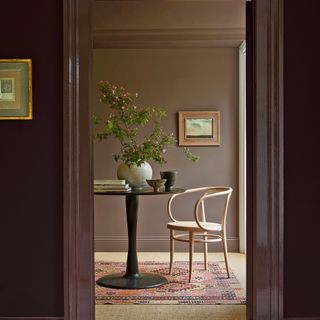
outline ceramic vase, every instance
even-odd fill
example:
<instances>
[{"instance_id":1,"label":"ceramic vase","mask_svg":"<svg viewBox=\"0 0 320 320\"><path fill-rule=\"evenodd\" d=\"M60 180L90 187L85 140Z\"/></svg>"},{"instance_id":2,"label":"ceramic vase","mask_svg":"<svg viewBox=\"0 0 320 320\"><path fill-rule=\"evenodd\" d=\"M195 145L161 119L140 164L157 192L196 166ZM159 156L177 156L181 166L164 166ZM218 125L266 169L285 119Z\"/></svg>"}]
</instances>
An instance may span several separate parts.
<instances>
[{"instance_id":1,"label":"ceramic vase","mask_svg":"<svg viewBox=\"0 0 320 320\"><path fill-rule=\"evenodd\" d=\"M140 190L147 186L146 178L147 179L151 179L152 177L152 168L148 162L145 162L138 166L134 164L129 166L123 163L120 164L117 169L117 175L118 179L125 179L127 183L131 186L133 190Z\"/></svg>"},{"instance_id":2,"label":"ceramic vase","mask_svg":"<svg viewBox=\"0 0 320 320\"><path fill-rule=\"evenodd\" d=\"M167 180L165 184L165 190L168 191L172 190L173 187L175 183L176 177L178 172L174 170L172 171L161 171L160 174L161 178Z\"/></svg>"}]
</instances>

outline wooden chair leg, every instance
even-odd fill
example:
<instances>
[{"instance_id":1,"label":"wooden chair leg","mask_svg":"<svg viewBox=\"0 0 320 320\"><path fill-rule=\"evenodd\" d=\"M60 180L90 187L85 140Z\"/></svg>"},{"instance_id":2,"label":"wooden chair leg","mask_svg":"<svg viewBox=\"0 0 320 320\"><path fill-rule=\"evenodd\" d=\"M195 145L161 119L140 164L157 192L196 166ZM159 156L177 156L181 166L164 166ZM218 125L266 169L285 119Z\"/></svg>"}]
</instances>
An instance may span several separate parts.
<instances>
[{"instance_id":1,"label":"wooden chair leg","mask_svg":"<svg viewBox=\"0 0 320 320\"><path fill-rule=\"evenodd\" d=\"M204 242L204 269L207 270L208 263L207 261L208 247L208 243L206 242ZM206 232L204 236L203 235L203 240L206 241L207 239Z\"/></svg>"},{"instance_id":2,"label":"wooden chair leg","mask_svg":"<svg viewBox=\"0 0 320 320\"><path fill-rule=\"evenodd\" d=\"M227 234L223 233L223 240L222 238L223 244L224 254L225 262L228 278L230 278L229 262L228 258L227 243L226 235Z\"/></svg>"},{"instance_id":3,"label":"wooden chair leg","mask_svg":"<svg viewBox=\"0 0 320 320\"><path fill-rule=\"evenodd\" d=\"M189 282L191 282L192 275L193 263L194 244L194 232L190 231L192 232L189 232Z\"/></svg>"},{"instance_id":4,"label":"wooden chair leg","mask_svg":"<svg viewBox=\"0 0 320 320\"><path fill-rule=\"evenodd\" d=\"M170 262L169 273L171 276L172 272L173 265L174 253L174 230L170 230Z\"/></svg>"}]
</instances>

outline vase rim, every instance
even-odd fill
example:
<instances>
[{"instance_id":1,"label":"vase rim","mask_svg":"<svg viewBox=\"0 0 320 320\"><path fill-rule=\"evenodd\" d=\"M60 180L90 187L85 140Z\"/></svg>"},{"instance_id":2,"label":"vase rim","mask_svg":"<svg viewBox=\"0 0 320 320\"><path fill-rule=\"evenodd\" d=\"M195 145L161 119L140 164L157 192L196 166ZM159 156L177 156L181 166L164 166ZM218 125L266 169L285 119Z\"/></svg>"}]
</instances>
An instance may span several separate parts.
<instances>
[{"instance_id":1,"label":"vase rim","mask_svg":"<svg viewBox=\"0 0 320 320\"><path fill-rule=\"evenodd\" d=\"M138 166L138 164L136 163L128 164L122 161L119 165L123 164L129 167L132 166ZM147 161L142 161L139 166L139 168L142 164L146 164L149 165L151 164Z\"/></svg>"}]
</instances>

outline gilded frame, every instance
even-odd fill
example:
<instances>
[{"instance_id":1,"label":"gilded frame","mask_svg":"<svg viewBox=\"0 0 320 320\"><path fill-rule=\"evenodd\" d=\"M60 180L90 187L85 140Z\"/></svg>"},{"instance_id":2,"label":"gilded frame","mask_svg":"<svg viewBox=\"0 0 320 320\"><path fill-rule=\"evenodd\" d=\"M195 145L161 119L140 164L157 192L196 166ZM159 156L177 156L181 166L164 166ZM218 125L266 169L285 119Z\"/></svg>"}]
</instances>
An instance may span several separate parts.
<instances>
[{"instance_id":1,"label":"gilded frame","mask_svg":"<svg viewBox=\"0 0 320 320\"><path fill-rule=\"evenodd\" d=\"M32 59L0 59L0 120L30 120L33 118L32 111Z\"/></svg>"},{"instance_id":2,"label":"gilded frame","mask_svg":"<svg viewBox=\"0 0 320 320\"><path fill-rule=\"evenodd\" d=\"M179 146L220 146L220 111L178 111L179 127Z\"/></svg>"}]
</instances>

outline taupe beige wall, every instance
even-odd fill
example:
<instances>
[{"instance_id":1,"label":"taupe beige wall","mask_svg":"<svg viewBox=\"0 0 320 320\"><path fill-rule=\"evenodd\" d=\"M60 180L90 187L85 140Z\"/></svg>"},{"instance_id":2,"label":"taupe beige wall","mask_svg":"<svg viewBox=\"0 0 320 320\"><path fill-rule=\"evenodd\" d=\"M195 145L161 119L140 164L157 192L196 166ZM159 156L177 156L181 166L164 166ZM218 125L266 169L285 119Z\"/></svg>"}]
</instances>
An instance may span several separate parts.
<instances>
[{"instance_id":1,"label":"taupe beige wall","mask_svg":"<svg viewBox=\"0 0 320 320\"><path fill-rule=\"evenodd\" d=\"M197 163L192 163L185 158L180 147L175 146L167 149L167 163L161 167L153 163L154 177L158 177L160 170L178 169L177 187L194 187L216 185L227 185L235 188L231 202L228 220L229 247L234 251L238 251L238 48L198 48L171 49L107 49L94 51L94 64L93 77L94 89L93 103L95 114L102 114L106 108L99 100L96 85L101 78L122 85L130 91L139 93L138 105L155 105L165 107L168 115L164 125L166 130L177 135L177 112L183 110L219 110L221 114L221 147L193 147L192 151L202 159ZM115 196L95 196L95 238L97 251L107 250L114 251L126 250L126 227L124 198ZM138 225L138 250L149 250L164 251L168 250L168 232L165 225L168 220L166 210L167 196L141 197ZM107 140L102 142L96 142L94 146L94 178L116 178L117 165L111 156L120 148L117 141ZM192 217L192 202L179 203L179 209L186 207L186 216ZM186 246L183 243L181 249Z\"/></svg>"},{"instance_id":2,"label":"taupe beige wall","mask_svg":"<svg viewBox=\"0 0 320 320\"><path fill-rule=\"evenodd\" d=\"M188 188L213 185L227 185L234 188L229 214L228 223L229 246L234 252L238 250L238 47L244 38L245 16L244 1L235 0L223 1L135 1L94 1L93 24L94 56L93 67L93 104L95 113L102 114L105 106L100 104L96 85L99 80L104 79L124 86L130 91L139 93L139 105L155 105L164 107L169 115L164 123L165 129L177 135L177 112L184 110L219 110L221 114L221 147L195 147L191 150L201 157L200 162L195 164L187 160L178 146L167 149L167 164L162 167L153 163L154 177L158 177L160 169L167 170L174 169L178 170L177 186ZM108 250L117 251L126 250L127 244L124 198L113 196L95 196L95 246L97 251ZM141 197L138 225L138 250L168 251L168 232L166 228L168 217L166 212L167 196ZM117 164L113 161L112 154L118 150L119 146L116 141L108 140L101 143L96 142L94 146L94 178L116 178ZM177 209L187 208L186 216L192 217L192 200L178 204ZM183 243L181 249L186 249Z\"/></svg>"}]
</instances>

